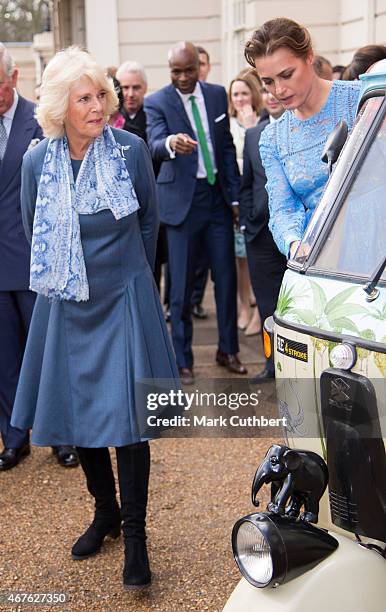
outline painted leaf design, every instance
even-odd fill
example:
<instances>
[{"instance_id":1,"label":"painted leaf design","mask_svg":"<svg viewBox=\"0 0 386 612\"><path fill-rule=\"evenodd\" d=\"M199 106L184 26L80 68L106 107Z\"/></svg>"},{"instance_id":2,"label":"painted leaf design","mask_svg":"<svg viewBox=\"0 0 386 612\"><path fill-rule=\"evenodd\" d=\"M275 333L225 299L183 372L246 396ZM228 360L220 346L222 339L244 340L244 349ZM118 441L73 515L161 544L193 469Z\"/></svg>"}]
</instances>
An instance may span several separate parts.
<instances>
[{"instance_id":1,"label":"painted leaf design","mask_svg":"<svg viewBox=\"0 0 386 612\"><path fill-rule=\"evenodd\" d=\"M350 316L358 314L367 314L367 309L363 306L351 303L345 303L335 307L334 309L329 311L328 316L329 321L333 321L333 320L341 318L343 316Z\"/></svg>"},{"instance_id":2,"label":"painted leaf design","mask_svg":"<svg viewBox=\"0 0 386 612\"><path fill-rule=\"evenodd\" d=\"M316 283L310 280L311 290L312 288L313 297L314 311L317 317L319 317L323 314L325 307L327 303L327 298L325 293L323 289Z\"/></svg>"},{"instance_id":3,"label":"painted leaf design","mask_svg":"<svg viewBox=\"0 0 386 612\"><path fill-rule=\"evenodd\" d=\"M286 285L282 285L280 291L276 308L276 313L278 316L282 316L288 312L292 310L293 304L294 303L292 291L293 291L293 287L289 287Z\"/></svg>"},{"instance_id":4,"label":"painted leaf design","mask_svg":"<svg viewBox=\"0 0 386 612\"><path fill-rule=\"evenodd\" d=\"M307 325L311 326L315 325L316 321L316 317L313 311L312 310L302 309L294 309L291 311L292 315L296 316L300 322L304 323Z\"/></svg>"},{"instance_id":5,"label":"painted leaf design","mask_svg":"<svg viewBox=\"0 0 386 612\"><path fill-rule=\"evenodd\" d=\"M374 360L376 365L382 374L383 378L384 377L386 376L386 355L385 353L381 353L375 352L374 355ZM382 343L386 344L386 337L385 335L382 339Z\"/></svg>"},{"instance_id":6,"label":"painted leaf design","mask_svg":"<svg viewBox=\"0 0 386 612\"><path fill-rule=\"evenodd\" d=\"M333 298L326 304L325 310L326 316L336 308L345 302L358 288L355 286L348 288L341 292Z\"/></svg>"},{"instance_id":7,"label":"painted leaf design","mask_svg":"<svg viewBox=\"0 0 386 612\"><path fill-rule=\"evenodd\" d=\"M382 320L386 320L386 302L385 302L382 309L380 308L375 309L371 311L369 313L371 317L382 321Z\"/></svg>"},{"instance_id":8,"label":"painted leaf design","mask_svg":"<svg viewBox=\"0 0 386 612\"><path fill-rule=\"evenodd\" d=\"M346 317L342 317L338 319L335 319L333 323L334 323L333 328L336 331L341 332L342 330L346 330L351 331L359 335L359 331L355 323Z\"/></svg>"},{"instance_id":9,"label":"painted leaf design","mask_svg":"<svg viewBox=\"0 0 386 612\"><path fill-rule=\"evenodd\" d=\"M361 337L370 340L375 341L376 337L375 333L372 329L368 328L363 330L362 330L359 332Z\"/></svg>"}]
</instances>

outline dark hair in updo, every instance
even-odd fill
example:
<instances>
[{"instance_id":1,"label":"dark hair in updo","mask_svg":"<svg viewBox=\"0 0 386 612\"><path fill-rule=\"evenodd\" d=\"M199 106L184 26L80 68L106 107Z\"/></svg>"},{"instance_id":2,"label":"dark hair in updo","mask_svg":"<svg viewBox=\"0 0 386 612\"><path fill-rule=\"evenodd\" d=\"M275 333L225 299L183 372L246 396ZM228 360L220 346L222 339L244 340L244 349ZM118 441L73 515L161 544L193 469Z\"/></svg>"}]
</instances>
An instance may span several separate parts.
<instances>
[{"instance_id":1,"label":"dark hair in updo","mask_svg":"<svg viewBox=\"0 0 386 612\"><path fill-rule=\"evenodd\" d=\"M308 31L305 27L290 19L286 18L276 18L266 22L258 29L253 34L251 39L246 42L244 53L246 60L251 66L255 66L254 61L257 57L261 57L270 55L280 48L286 48L298 57L305 58L312 52L312 46L311 37Z\"/></svg>"},{"instance_id":2,"label":"dark hair in updo","mask_svg":"<svg viewBox=\"0 0 386 612\"><path fill-rule=\"evenodd\" d=\"M386 46L382 45L368 45L359 49L355 52L351 62L344 72L342 78L344 80L355 80L359 78L359 75L363 74L376 62L386 58Z\"/></svg>"}]
</instances>

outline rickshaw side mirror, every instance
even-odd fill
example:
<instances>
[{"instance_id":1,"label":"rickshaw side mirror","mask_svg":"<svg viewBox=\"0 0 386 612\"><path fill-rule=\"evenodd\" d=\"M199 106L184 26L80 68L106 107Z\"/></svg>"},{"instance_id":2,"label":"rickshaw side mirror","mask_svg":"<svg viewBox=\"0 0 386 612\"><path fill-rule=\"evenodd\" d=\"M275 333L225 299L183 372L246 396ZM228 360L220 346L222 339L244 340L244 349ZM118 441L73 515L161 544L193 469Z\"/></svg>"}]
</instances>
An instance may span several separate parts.
<instances>
[{"instance_id":1,"label":"rickshaw side mirror","mask_svg":"<svg viewBox=\"0 0 386 612\"><path fill-rule=\"evenodd\" d=\"M342 149L346 141L348 133L348 127L346 121L340 121L335 127L328 137L327 141L323 150L322 157L322 161L328 164L329 174L331 174L333 165L337 160Z\"/></svg>"}]
</instances>

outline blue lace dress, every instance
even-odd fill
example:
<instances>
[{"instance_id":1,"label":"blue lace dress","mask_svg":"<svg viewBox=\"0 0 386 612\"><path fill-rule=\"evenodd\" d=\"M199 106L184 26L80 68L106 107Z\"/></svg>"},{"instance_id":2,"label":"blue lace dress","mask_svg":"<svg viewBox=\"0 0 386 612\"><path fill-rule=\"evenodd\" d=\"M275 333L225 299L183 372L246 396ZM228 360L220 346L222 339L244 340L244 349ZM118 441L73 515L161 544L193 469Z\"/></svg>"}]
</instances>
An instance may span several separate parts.
<instances>
[{"instance_id":1,"label":"blue lace dress","mask_svg":"<svg viewBox=\"0 0 386 612\"><path fill-rule=\"evenodd\" d=\"M359 82L334 81L328 98L325 104L317 114L306 120L298 120L292 111L287 111L275 122L266 127L260 138L260 151L267 178L266 188L269 198L270 219L269 226L274 239L280 251L288 258L290 243L301 239L313 212L320 199L328 178L328 167L321 160L323 148L330 133L340 120L346 121L350 130L352 129L361 86Z\"/></svg>"}]
</instances>

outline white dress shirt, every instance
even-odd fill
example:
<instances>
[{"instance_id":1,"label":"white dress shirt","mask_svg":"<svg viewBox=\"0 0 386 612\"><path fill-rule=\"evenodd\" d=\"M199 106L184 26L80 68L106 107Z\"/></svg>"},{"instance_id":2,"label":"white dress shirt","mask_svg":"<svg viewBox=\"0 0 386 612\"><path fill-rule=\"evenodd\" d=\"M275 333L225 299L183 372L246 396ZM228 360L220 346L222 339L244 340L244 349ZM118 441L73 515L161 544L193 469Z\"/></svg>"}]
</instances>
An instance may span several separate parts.
<instances>
[{"instance_id":1,"label":"white dress shirt","mask_svg":"<svg viewBox=\"0 0 386 612\"><path fill-rule=\"evenodd\" d=\"M18 102L18 98L19 98L16 90L14 88L14 100L12 105L3 115L3 124L6 130L7 134L7 139L9 139L10 134L13 120Z\"/></svg>"},{"instance_id":2,"label":"white dress shirt","mask_svg":"<svg viewBox=\"0 0 386 612\"><path fill-rule=\"evenodd\" d=\"M198 107L210 155L215 173L217 172L213 145L210 134L208 118L203 93L199 82L197 82L194 91L189 94L182 94L177 88L176 90L182 101L193 131L195 135L195 140L199 142L195 123L192 111L192 104L189 99L191 95L195 95L197 107ZM205 167L201 148L198 143L198 165L196 178L207 178L207 173ZM176 154L170 147L170 141L174 134L168 136L165 143L166 148L170 155L170 159L174 159Z\"/></svg>"}]
</instances>

